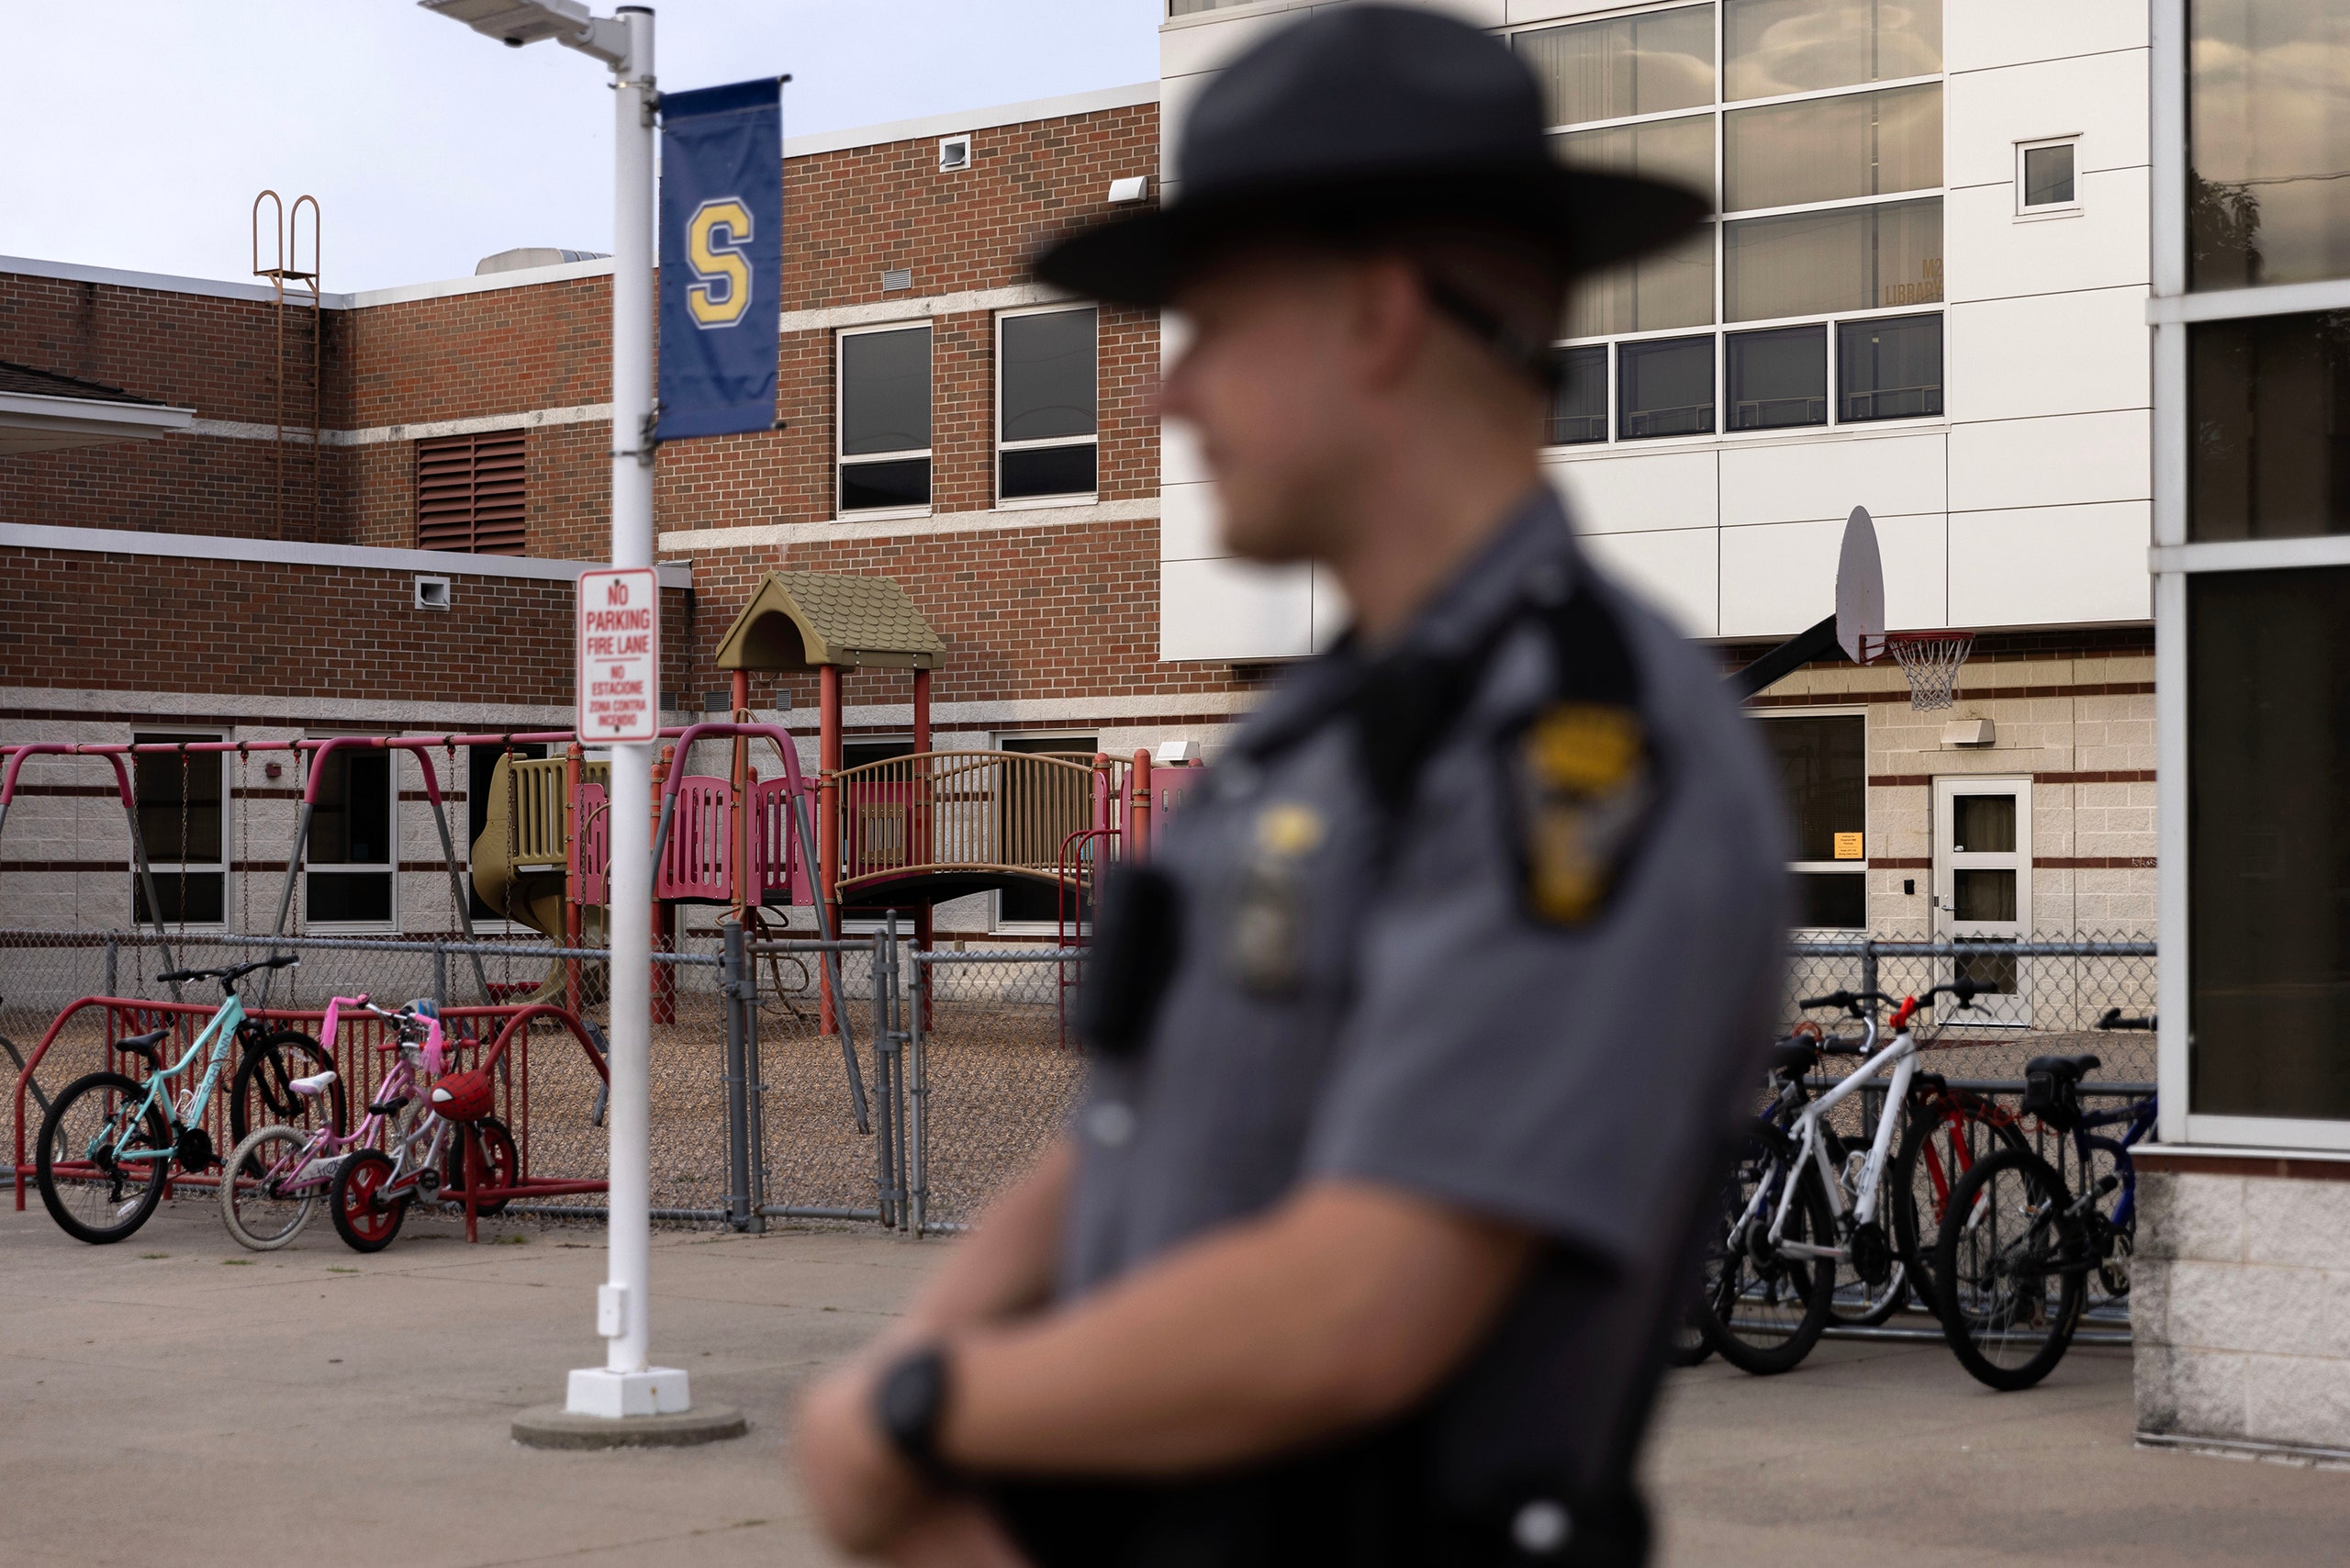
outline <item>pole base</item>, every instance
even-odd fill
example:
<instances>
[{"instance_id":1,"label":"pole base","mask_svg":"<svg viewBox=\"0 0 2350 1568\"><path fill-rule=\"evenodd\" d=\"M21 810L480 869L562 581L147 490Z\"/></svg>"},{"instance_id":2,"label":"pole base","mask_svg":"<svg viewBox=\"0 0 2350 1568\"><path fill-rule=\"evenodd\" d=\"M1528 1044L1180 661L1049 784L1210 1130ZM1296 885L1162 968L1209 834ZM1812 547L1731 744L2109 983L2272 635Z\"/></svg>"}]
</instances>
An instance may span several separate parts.
<instances>
[{"instance_id":1,"label":"pole base","mask_svg":"<svg viewBox=\"0 0 2350 1568\"><path fill-rule=\"evenodd\" d=\"M611 1417L584 1415L549 1404L529 1409L515 1417L510 1429L513 1440L533 1448L578 1450L641 1447L690 1446L741 1437L748 1428L744 1413L727 1406L707 1406L671 1414Z\"/></svg>"},{"instance_id":2,"label":"pole base","mask_svg":"<svg viewBox=\"0 0 2350 1568\"><path fill-rule=\"evenodd\" d=\"M684 1370L656 1367L631 1372L619 1372L607 1368L576 1369L568 1374L567 1397L563 1407L573 1415L607 1419L683 1414L691 1408L688 1374Z\"/></svg>"}]
</instances>

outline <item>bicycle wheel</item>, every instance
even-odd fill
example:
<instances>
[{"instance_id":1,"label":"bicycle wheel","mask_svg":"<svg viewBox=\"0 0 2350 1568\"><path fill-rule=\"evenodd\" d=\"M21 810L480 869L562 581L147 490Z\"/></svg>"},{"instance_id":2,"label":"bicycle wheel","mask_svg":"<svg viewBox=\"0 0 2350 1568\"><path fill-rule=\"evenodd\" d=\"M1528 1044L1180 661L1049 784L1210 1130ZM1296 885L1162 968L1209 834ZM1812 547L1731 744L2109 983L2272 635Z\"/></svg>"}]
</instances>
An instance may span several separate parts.
<instances>
[{"instance_id":1,"label":"bicycle wheel","mask_svg":"<svg viewBox=\"0 0 2350 1568\"><path fill-rule=\"evenodd\" d=\"M2121 1206L2124 1197L2134 1193L2134 1166L2125 1148L2114 1139L2091 1135L2085 1139L2075 1173L2077 1190L2098 1193L2084 1218L2088 1245L2096 1264L2085 1279L2085 1311L2126 1301L2130 1292L2134 1254L2135 1211L2133 1203L2128 1218L2117 1226L2110 1216ZM2098 1189L2109 1178L2114 1186L2100 1193Z\"/></svg>"},{"instance_id":2,"label":"bicycle wheel","mask_svg":"<svg viewBox=\"0 0 2350 1568\"><path fill-rule=\"evenodd\" d=\"M232 1142L240 1145L253 1128L274 1125L291 1126L307 1137L330 1118L332 1130L340 1136L348 1126L345 1089L339 1076L322 1098L305 1097L291 1090L291 1081L332 1069L332 1059L312 1036L291 1029L270 1032L248 1042L231 1081L229 1108Z\"/></svg>"},{"instance_id":3,"label":"bicycle wheel","mask_svg":"<svg viewBox=\"0 0 2350 1568\"><path fill-rule=\"evenodd\" d=\"M1831 1245L1835 1231L1831 1210L1815 1169L1795 1167L1793 1142L1774 1126L1760 1123L1751 1130L1725 1193L1717 1236L1708 1238L1705 1291L1697 1305L1703 1333L1726 1361L1752 1374L1766 1375L1790 1371L1807 1356L1828 1324L1836 1283L1833 1259L1788 1254L1772 1246L1766 1236L1787 1181L1796 1183L1782 1243Z\"/></svg>"},{"instance_id":4,"label":"bicycle wheel","mask_svg":"<svg viewBox=\"0 0 2350 1568\"><path fill-rule=\"evenodd\" d=\"M1885 1280L1874 1284L1858 1274L1857 1260L1850 1277L1840 1277L1830 1302L1830 1323L1841 1327L1874 1327L1881 1326L1906 1304L1909 1296L1906 1267L1896 1252ZM1866 1157L1867 1144L1851 1145L1830 1129L1822 1129L1832 1166L1845 1177L1847 1206L1856 1206L1858 1194L1852 1179L1857 1173L1853 1156ZM1886 1237L1881 1203L1877 1238ZM1856 1236L1853 1246L1854 1253L1863 1243Z\"/></svg>"},{"instance_id":5,"label":"bicycle wheel","mask_svg":"<svg viewBox=\"0 0 2350 1568\"><path fill-rule=\"evenodd\" d=\"M411 1196L407 1192L386 1198L384 1190L396 1170L390 1158L378 1150L363 1149L349 1156L337 1172L329 1193L329 1211L338 1234L348 1246L360 1252L375 1252L389 1245L401 1227Z\"/></svg>"},{"instance_id":6,"label":"bicycle wheel","mask_svg":"<svg viewBox=\"0 0 2350 1568\"><path fill-rule=\"evenodd\" d=\"M74 1081L53 1102L39 1130L35 1176L46 1209L67 1234L90 1244L106 1244L129 1237L146 1222L160 1201L174 1142L161 1107L150 1106L140 1115L146 1086L120 1073L101 1070ZM131 1159L145 1150L151 1158Z\"/></svg>"},{"instance_id":7,"label":"bicycle wheel","mask_svg":"<svg viewBox=\"0 0 2350 1568\"><path fill-rule=\"evenodd\" d=\"M295 1162L310 1142L308 1137L291 1126L277 1126L256 1128L235 1147L222 1172L218 1193L224 1223L231 1237L250 1250L265 1251L284 1248L298 1235L309 1219L322 1183L314 1178L305 1182Z\"/></svg>"},{"instance_id":8,"label":"bicycle wheel","mask_svg":"<svg viewBox=\"0 0 2350 1568\"><path fill-rule=\"evenodd\" d=\"M1965 1371L1987 1386L2007 1392L2039 1383L2061 1360L2069 1345L2081 1309L2084 1276L2092 1262L2081 1224L2068 1213L2072 1197L2054 1170L2037 1156L2022 1149L2001 1149L1976 1162L1953 1190L1936 1247L1936 1278L1942 1282L1941 1316L1946 1338Z\"/></svg>"},{"instance_id":9,"label":"bicycle wheel","mask_svg":"<svg viewBox=\"0 0 2350 1568\"><path fill-rule=\"evenodd\" d=\"M1952 1189L1975 1164L1998 1148L2024 1147L2020 1135L2010 1126L1986 1118L1980 1102L1964 1101L1943 1104L1912 1119L1886 1182L1883 1205L1890 1211L1892 1242L1907 1275L1909 1288L1925 1312L1939 1313L1933 1255Z\"/></svg>"},{"instance_id":10,"label":"bicycle wheel","mask_svg":"<svg viewBox=\"0 0 2350 1568\"><path fill-rule=\"evenodd\" d=\"M485 1117L471 1126L479 1135L485 1190L513 1187L519 1173L519 1156L514 1140L505 1124L496 1117ZM464 1137L453 1140L445 1166L442 1193L443 1199L463 1204L465 1174ZM506 1208L509 1199L499 1198L483 1203L476 1211L481 1215L496 1215Z\"/></svg>"}]
</instances>

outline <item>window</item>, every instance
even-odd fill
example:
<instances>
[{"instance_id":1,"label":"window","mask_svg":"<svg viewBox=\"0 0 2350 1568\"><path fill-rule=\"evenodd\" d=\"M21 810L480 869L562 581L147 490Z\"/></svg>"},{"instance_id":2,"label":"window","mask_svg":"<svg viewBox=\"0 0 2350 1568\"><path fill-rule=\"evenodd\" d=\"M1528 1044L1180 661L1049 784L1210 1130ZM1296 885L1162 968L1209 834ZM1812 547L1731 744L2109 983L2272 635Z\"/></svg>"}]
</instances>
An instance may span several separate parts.
<instances>
[{"instance_id":1,"label":"window","mask_svg":"<svg viewBox=\"0 0 2350 1568\"><path fill-rule=\"evenodd\" d=\"M225 924L224 762L220 753L136 754L132 769L140 831L146 848L160 918L168 924ZM219 734L139 733L132 736L135 745L219 742ZM133 868L132 920L145 924L156 919Z\"/></svg>"},{"instance_id":2,"label":"window","mask_svg":"<svg viewBox=\"0 0 2350 1568\"><path fill-rule=\"evenodd\" d=\"M1942 205L1939 200L1852 207L1730 222L1726 225L1725 319L1734 321L1860 311L1939 301L1942 297Z\"/></svg>"},{"instance_id":3,"label":"window","mask_svg":"<svg viewBox=\"0 0 2350 1568\"><path fill-rule=\"evenodd\" d=\"M307 916L312 924L389 924L394 906L394 825L393 756L387 750L339 749L311 766L320 770L306 856Z\"/></svg>"},{"instance_id":4,"label":"window","mask_svg":"<svg viewBox=\"0 0 2350 1568\"><path fill-rule=\"evenodd\" d=\"M2350 532L2350 310L2318 314L2270 316L2195 324L2189 328L2189 538L2199 541L2294 537Z\"/></svg>"},{"instance_id":5,"label":"window","mask_svg":"<svg viewBox=\"0 0 2350 1568\"><path fill-rule=\"evenodd\" d=\"M1004 502L1091 499L1097 489L1097 309L1089 307L1010 313L998 317L998 498Z\"/></svg>"},{"instance_id":6,"label":"window","mask_svg":"<svg viewBox=\"0 0 2350 1568\"><path fill-rule=\"evenodd\" d=\"M1935 779L1935 935L1962 942L2010 944L2023 940L2031 931L2031 784L2029 780L1967 778ZM1999 1023L2029 1023L2024 970L2017 958L1975 952L1954 960L1953 979L1967 979L2005 1000L1992 1009L1991 1016Z\"/></svg>"},{"instance_id":7,"label":"window","mask_svg":"<svg viewBox=\"0 0 2350 1568\"><path fill-rule=\"evenodd\" d=\"M1727 0L1724 15L1727 96L1744 100L1939 73L1942 68L1941 0Z\"/></svg>"},{"instance_id":8,"label":"window","mask_svg":"<svg viewBox=\"0 0 2350 1568\"><path fill-rule=\"evenodd\" d=\"M1790 822L1795 857L1791 865L1797 892L1797 926L1807 929L1855 929L1866 926L1864 717L1855 714L1773 717L1757 720L1775 763Z\"/></svg>"},{"instance_id":9,"label":"window","mask_svg":"<svg viewBox=\"0 0 2350 1568\"><path fill-rule=\"evenodd\" d=\"M1549 444L1561 445L1605 442L1607 437L1608 381L1607 351L1604 346L1555 351L1559 364L1559 379L1553 397L1547 435Z\"/></svg>"},{"instance_id":10,"label":"window","mask_svg":"<svg viewBox=\"0 0 2350 1568\"><path fill-rule=\"evenodd\" d=\"M1613 353L1614 429L1552 440L1625 441L1940 415L1941 334L1895 333L1901 381L1844 383L1842 345L1871 346L1845 329L1943 299L1942 0L1722 0L1516 31L1511 42L1544 86L1556 155L1570 164L1675 182L1713 196L1717 217L1669 250L1578 281L1569 298L1561 343ZM1802 335L1721 332L1701 373L1693 338L1643 347L1658 335L1738 323L1804 326ZM1711 415L1717 373L1732 407L1720 422ZM1909 378L1930 367L1931 384Z\"/></svg>"},{"instance_id":11,"label":"window","mask_svg":"<svg viewBox=\"0 0 2350 1568\"><path fill-rule=\"evenodd\" d=\"M420 548L518 556L525 552L525 432L516 430L419 440L415 444L418 543Z\"/></svg>"},{"instance_id":12,"label":"window","mask_svg":"<svg viewBox=\"0 0 2350 1568\"><path fill-rule=\"evenodd\" d=\"M1033 790L1023 787L1022 774L1009 774L1000 810L1004 841L1014 854L1035 854L1046 859L1053 859L1058 846L1041 843L1024 844L1038 823L1048 837L1066 830L1064 824L1090 822L1089 781L1072 774L1064 778L1056 772ZM1050 927L1065 915L1061 894L1048 883L1026 882L999 891L996 918L998 927ZM1090 760L1098 751L1098 735L1027 735L1000 737L997 748L1002 752Z\"/></svg>"},{"instance_id":13,"label":"window","mask_svg":"<svg viewBox=\"0 0 2350 1568\"><path fill-rule=\"evenodd\" d=\"M2018 144L2017 185L2019 215L2036 216L2077 212L2080 208L2076 180L2076 140L2066 140Z\"/></svg>"},{"instance_id":14,"label":"window","mask_svg":"<svg viewBox=\"0 0 2350 1568\"><path fill-rule=\"evenodd\" d=\"M1822 326L1729 334L1726 343L1729 428L1735 430L1781 428L1825 424L1828 420L1827 330Z\"/></svg>"},{"instance_id":15,"label":"window","mask_svg":"<svg viewBox=\"0 0 2350 1568\"><path fill-rule=\"evenodd\" d=\"M2339 64L2350 37L2342 6L2323 4L2222 4L2207 1L2188 6L2189 37L2188 214L2188 287L2214 289L2350 277L2350 76Z\"/></svg>"},{"instance_id":16,"label":"window","mask_svg":"<svg viewBox=\"0 0 2350 1568\"><path fill-rule=\"evenodd\" d=\"M1843 422L1939 415L1942 410L1942 318L1938 314L1900 318L1880 318L1838 324L1839 420Z\"/></svg>"},{"instance_id":17,"label":"window","mask_svg":"<svg viewBox=\"0 0 2350 1568\"><path fill-rule=\"evenodd\" d=\"M1714 101L1714 7L1705 4L1517 34L1515 46L1544 86L1553 124L1567 125L1704 106Z\"/></svg>"},{"instance_id":18,"label":"window","mask_svg":"<svg viewBox=\"0 0 2350 1568\"><path fill-rule=\"evenodd\" d=\"M2350 566L2321 569L2205 572L2188 577L2188 749L2191 788L2185 792L2192 896L2187 906L2189 999L2188 1109L2203 1114L2350 1119Z\"/></svg>"},{"instance_id":19,"label":"window","mask_svg":"<svg viewBox=\"0 0 2350 1568\"><path fill-rule=\"evenodd\" d=\"M1619 433L1625 440L1711 432L1715 430L1714 339L1709 336L1624 343L1618 350Z\"/></svg>"},{"instance_id":20,"label":"window","mask_svg":"<svg viewBox=\"0 0 2350 1568\"><path fill-rule=\"evenodd\" d=\"M1942 92L1938 84L1889 91L1813 98L1730 112L1725 116L1724 207L1729 210L1760 210L1934 188L1942 183Z\"/></svg>"},{"instance_id":21,"label":"window","mask_svg":"<svg viewBox=\"0 0 2350 1568\"><path fill-rule=\"evenodd\" d=\"M931 327L925 325L845 330L838 339L839 510L842 516L856 513L897 515L926 511L931 504L932 454Z\"/></svg>"}]
</instances>

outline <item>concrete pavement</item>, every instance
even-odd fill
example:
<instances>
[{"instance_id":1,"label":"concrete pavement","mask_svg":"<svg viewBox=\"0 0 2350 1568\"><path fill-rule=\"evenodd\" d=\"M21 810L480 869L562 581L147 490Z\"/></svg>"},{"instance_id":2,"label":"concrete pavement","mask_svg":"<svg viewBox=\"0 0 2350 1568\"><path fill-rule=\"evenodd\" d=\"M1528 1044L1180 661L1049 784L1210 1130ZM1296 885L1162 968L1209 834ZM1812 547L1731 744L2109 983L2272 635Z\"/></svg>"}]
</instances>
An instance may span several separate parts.
<instances>
[{"instance_id":1,"label":"concrete pavement","mask_svg":"<svg viewBox=\"0 0 2350 1568\"><path fill-rule=\"evenodd\" d=\"M257 1256L234 1248L202 1199L168 1205L130 1242L96 1249L64 1238L33 1200L26 1214L0 1212L0 1566L401 1564L408 1568L533 1563L825 1564L789 1479L783 1417L794 1391L886 1321L941 1249L868 1233L797 1231L758 1238L663 1231L655 1236L656 1351L693 1372L697 1396L740 1405L753 1419L747 1438L703 1449L586 1454L525 1450L506 1436L516 1410L559 1396L566 1369L596 1359L591 1290L601 1276L600 1232L512 1225L469 1249L452 1224L415 1221L388 1251L367 1258L345 1250L320 1216L294 1249ZM1651 1463L1669 1564L1978 1563L2278 1564L2338 1561L2350 1512L2350 1474L2132 1449L2126 1353L2077 1350L2041 1391L2002 1397L1976 1388L1937 1346L1828 1345L1795 1374L1762 1381L1712 1363L1673 1378Z\"/></svg>"}]
</instances>

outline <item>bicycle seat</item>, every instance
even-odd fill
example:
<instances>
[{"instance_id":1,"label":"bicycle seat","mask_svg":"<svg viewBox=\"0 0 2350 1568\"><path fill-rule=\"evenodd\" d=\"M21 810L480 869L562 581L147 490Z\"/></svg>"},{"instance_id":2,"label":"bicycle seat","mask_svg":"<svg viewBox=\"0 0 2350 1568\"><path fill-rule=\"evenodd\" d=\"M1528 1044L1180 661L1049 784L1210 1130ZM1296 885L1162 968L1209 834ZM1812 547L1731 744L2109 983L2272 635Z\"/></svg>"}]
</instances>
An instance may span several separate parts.
<instances>
[{"instance_id":1,"label":"bicycle seat","mask_svg":"<svg viewBox=\"0 0 2350 1568\"><path fill-rule=\"evenodd\" d=\"M1786 1077L1798 1077L1809 1071L1820 1059L1818 1041L1799 1036L1794 1038L1774 1042L1770 1053L1770 1069L1774 1073Z\"/></svg>"},{"instance_id":2,"label":"bicycle seat","mask_svg":"<svg viewBox=\"0 0 2350 1568\"><path fill-rule=\"evenodd\" d=\"M2043 1074L2054 1081L2076 1083L2088 1072L2101 1066L2101 1059L2093 1053L2075 1056L2041 1056L2029 1059L2025 1070L2027 1079Z\"/></svg>"},{"instance_id":3,"label":"bicycle seat","mask_svg":"<svg viewBox=\"0 0 2350 1568\"><path fill-rule=\"evenodd\" d=\"M315 1097L324 1092L336 1080L338 1075L334 1070L329 1070L308 1076L291 1080L287 1086L297 1093L306 1097Z\"/></svg>"},{"instance_id":4,"label":"bicycle seat","mask_svg":"<svg viewBox=\"0 0 2350 1568\"><path fill-rule=\"evenodd\" d=\"M115 1049L144 1058L151 1066L160 1067L159 1044L171 1033L170 1028L166 1026L140 1035L120 1038L115 1042Z\"/></svg>"},{"instance_id":5,"label":"bicycle seat","mask_svg":"<svg viewBox=\"0 0 2350 1568\"><path fill-rule=\"evenodd\" d=\"M369 1114L386 1115L397 1115L408 1102L408 1096L396 1096L373 1103L367 1107Z\"/></svg>"}]
</instances>

